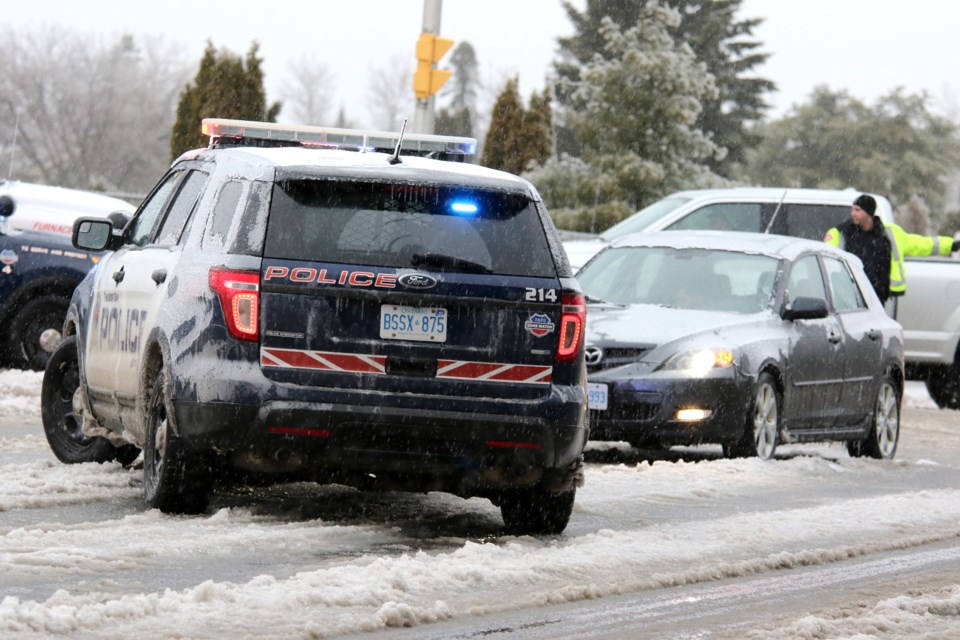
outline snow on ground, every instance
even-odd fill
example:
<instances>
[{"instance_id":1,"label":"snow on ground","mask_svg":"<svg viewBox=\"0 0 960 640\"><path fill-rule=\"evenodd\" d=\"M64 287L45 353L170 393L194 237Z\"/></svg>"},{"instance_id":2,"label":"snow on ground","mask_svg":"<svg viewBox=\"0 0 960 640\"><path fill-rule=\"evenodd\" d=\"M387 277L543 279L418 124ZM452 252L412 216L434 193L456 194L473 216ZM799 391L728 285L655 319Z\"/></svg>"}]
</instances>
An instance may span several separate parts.
<instances>
[{"instance_id":1,"label":"snow on ground","mask_svg":"<svg viewBox=\"0 0 960 640\"><path fill-rule=\"evenodd\" d=\"M960 536L960 488L896 493L766 511L749 508L686 520L639 522L554 538L508 537L463 541L452 550L427 551L410 548L396 527L381 524L355 525L258 515L243 507L224 508L199 517L169 516L153 510L95 522L39 522L0 528L0 637L5 639L155 637L199 638L318 638L531 607L752 574L774 569L831 562ZM574 519L662 505L704 506L729 494L756 495L771 487L793 486L842 475L884 483L931 461L880 463L841 456L804 456L765 463L755 459L593 466L576 503ZM0 438L0 512L138 499L142 472L114 464L61 466L49 455L42 434ZM911 595L876 603L873 609L801 618L766 638L873 638L877 628L900 628L904 639L921 629L932 611L954 620L960 607L960 588ZM277 557L300 550L315 550L317 563L287 577L275 577L266 561L263 575L240 582L206 580L184 589L142 590L124 578L126 570L158 568L170 557ZM0 371L0 416L39 423L39 374ZM43 602L11 596L2 584L22 583L47 576L68 577L77 587L58 590ZM911 386L904 401L909 405L929 403L921 387ZM9 453L46 452L27 461L10 461ZM356 549L392 548L400 552L351 554Z\"/></svg>"}]
</instances>

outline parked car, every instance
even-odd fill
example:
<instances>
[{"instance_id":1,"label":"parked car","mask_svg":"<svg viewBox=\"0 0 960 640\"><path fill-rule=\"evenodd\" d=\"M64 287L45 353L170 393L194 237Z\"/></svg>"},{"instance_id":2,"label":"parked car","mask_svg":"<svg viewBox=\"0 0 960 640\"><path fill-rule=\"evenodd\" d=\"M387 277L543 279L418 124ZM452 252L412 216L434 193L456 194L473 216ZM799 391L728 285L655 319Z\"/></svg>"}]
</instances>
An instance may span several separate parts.
<instances>
[{"instance_id":1,"label":"parked car","mask_svg":"<svg viewBox=\"0 0 960 640\"><path fill-rule=\"evenodd\" d=\"M147 197L120 237L113 237L107 221L83 217L74 226L74 244L86 250L111 250L75 291L64 327L66 337L47 365L42 394L44 428L54 453L65 463L129 457L129 445L144 449L144 496L148 505L167 512L203 511L214 480L243 472L271 480L334 482L369 489L435 491L488 498L498 505L510 532L558 533L567 525L582 476L587 410L582 338L586 306L549 216L532 185L518 177L459 161L475 149L474 139L373 133L214 119L202 123L212 147L184 153Z\"/></svg>"},{"instance_id":2,"label":"parked car","mask_svg":"<svg viewBox=\"0 0 960 640\"><path fill-rule=\"evenodd\" d=\"M42 371L50 355L60 341L62 326L73 290L100 258L101 252L77 251L66 237L56 234L15 230L13 223L20 215L19 202L5 194L0 196L0 337L0 365L9 367Z\"/></svg>"},{"instance_id":3,"label":"parked car","mask_svg":"<svg viewBox=\"0 0 960 640\"><path fill-rule=\"evenodd\" d=\"M574 237L563 242L574 270L581 268L594 255L614 240L632 233L665 230L702 230L715 229L772 233L821 240L825 231L849 217L851 203L861 192L850 189L839 190L752 188L730 188L680 191L651 205L595 237ZM909 379L924 381L934 401L943 408L960 409L960 260L953 258L908 258L905 267L908 285L907 295L897 299L896 319L903 325L906 371ZM893 220L892 207L886 198L872 193L878 204L877 214L887 223Z\"/></svg>"},{"instance_id":4,"label":"parked car","mask_svg":"<svg viewBox=\"0 0 960 640\"><path fill-rule=\"evenodd\" d=\"M844 440L851 455L891 459L897 450L904 373L901 326L886 315L857 258L823 243L781 236L731 232L661 232L638 234L618 240L591 260L578 276L588 301L587 355L592 440L624 440L639 446L711 443L722 445L724 455L772 457L778 443Z\"/></svg>"}]
</instances>

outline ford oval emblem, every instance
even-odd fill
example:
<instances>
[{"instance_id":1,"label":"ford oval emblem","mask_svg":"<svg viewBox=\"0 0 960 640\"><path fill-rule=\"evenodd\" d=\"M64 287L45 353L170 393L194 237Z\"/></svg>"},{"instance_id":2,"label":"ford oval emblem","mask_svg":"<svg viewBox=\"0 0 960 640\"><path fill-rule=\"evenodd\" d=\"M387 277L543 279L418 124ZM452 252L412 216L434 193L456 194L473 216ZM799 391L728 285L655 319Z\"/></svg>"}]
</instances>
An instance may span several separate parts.
<instances>
[{"instance_id":1,"label":"ford oval emblem","mask_svg":"<svg viewBox=\"0 0 960 640\"><path fill-rule=\"evenodd\" d=\"M437 284L437 280L434 278L428 275L417 273L409 273L403 275L398 278L399 283L405 287L411 289L416 289L420 290L434 288Z\"/></svg>"}]
</instances>

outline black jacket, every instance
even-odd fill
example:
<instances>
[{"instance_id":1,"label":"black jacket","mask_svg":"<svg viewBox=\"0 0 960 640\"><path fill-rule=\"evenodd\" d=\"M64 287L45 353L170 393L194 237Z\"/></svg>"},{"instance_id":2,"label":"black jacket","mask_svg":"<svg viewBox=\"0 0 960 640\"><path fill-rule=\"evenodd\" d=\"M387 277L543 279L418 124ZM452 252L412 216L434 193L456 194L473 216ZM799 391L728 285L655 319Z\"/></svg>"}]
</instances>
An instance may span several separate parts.
<instances>
[{"instance_id":1,"label":"black jacket","mask_svg":"<svg viewBox=\"0 0 960 640\"><path fill-rule=\"evenodd\" d=\"M882 222L879 217L874 216L874 225L870 231L863 231L849 219L837 227L843 238L842 246L845 250L856 255L861 259L867 276L881 301L886 302L890 294L890 283L891 247Z\"/></svg>"}]
</instances>

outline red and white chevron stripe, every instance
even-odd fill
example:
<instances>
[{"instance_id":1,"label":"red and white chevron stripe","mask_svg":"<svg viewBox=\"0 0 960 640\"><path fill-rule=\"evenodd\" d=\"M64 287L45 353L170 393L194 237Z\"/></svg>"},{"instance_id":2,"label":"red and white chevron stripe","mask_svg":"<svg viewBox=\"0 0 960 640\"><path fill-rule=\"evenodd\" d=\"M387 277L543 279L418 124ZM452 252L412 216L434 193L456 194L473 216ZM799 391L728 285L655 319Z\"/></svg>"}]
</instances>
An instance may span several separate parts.
<instances>
[{"instance_id":1,"label":"red and white chevron stripe","mask_svg":"<svg viewBox=\"0 0 960 640\"><path fill-rule=\"evenodd\" d=\"M304 369L327 371L378 374L384 374L386 357L360 354L350 354L304 350L269 348L263 347L261 351L261 366L268 367Z\"/></svg>"},{"instance_id":2,"label":"red and white chevron stripe","mask_svg":"<svg viewBox=\"0 0 960 640\"><path fill-rule=\"evenodd\" d=\"M385 374L386 356L271 348L263 347L261 351L261 366L268 367L302 369L321 371L378 374ZM437 378L527 384L549 384L552 379L552 367L531 365L445 360L437 360Z\"/></svg>"}]
</instances>

